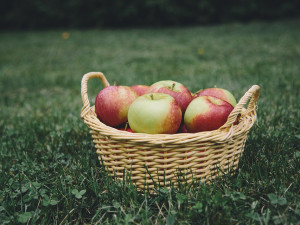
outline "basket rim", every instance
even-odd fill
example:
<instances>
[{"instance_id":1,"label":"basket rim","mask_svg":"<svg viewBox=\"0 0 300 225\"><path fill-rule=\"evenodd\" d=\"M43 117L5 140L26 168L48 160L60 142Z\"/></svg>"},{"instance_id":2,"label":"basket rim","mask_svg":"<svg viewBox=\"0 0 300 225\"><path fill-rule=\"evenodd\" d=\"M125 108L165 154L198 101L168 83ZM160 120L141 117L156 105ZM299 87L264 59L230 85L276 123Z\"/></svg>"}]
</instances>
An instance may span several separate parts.
<instances>
[{"instance_id":1,"label":"basket rim","mask_svg":"<svg viewBox=\"0 0 300 225\"><path fill-rule=\"evenodd\" d=\"M110 138L116 140L142 142L150 142L154 144L164 144L178 142L183 143L187 143L193 141L200 141L204 142L208 141L215 142L222 142L232 138L237 135L241 133L249 131L253 125L257 117L255 110L247 113L247 110L244 108L245 113L241 115L238 125L233 125L230 127L223 127L216 130L191 133L160 134L134 133L129 132L112 127L105 124L100 121L93 110L93 108L91 108L90 112L86 113L83 119L90 129L102 135Z\"/></svg>"}]
</instances>

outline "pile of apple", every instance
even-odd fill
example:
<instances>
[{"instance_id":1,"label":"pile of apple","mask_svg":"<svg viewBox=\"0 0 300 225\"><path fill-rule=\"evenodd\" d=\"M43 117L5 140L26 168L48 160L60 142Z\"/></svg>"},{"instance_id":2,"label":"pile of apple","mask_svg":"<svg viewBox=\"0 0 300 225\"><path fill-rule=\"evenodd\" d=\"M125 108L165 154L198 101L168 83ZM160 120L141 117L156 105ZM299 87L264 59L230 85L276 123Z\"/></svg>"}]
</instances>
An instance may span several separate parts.
<instances>
[{"instance_id":1,"label":"pile of apple","mask_svg":"<svg viewBox=\"0 0 300 225\"><path fill-rule=\"evenodd\" d=\"M218 88L210 88L199 91L193 94L182 84L175 81L166 80L157 82L150 86L143 85L125 86L110 86L106 87L99 92L95 101L95 111L99 119L105 124L121 130L138 133L160 134L191 133L215 130L225 124L230 113L234 108L236 104L236 100L230 92L224 89Z\"/></svg>"}]
</instances>

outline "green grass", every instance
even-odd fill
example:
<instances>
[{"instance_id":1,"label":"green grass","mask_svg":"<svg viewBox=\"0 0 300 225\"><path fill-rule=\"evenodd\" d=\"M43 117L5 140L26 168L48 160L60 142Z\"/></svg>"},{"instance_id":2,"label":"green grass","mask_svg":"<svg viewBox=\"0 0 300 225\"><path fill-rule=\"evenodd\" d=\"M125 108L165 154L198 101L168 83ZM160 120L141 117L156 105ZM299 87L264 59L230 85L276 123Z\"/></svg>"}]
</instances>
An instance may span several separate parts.
<instances>
[{"instance_id":1,"label":"green grass","mask_svg":"<svg viewBox=\"0 0 300 225\"><path fill-rule=\"evenodd\" d=\"M1 32L0 37L0 160L0 224L26 223L31 224L250 224L300 224L300 177L300 100L300 20L267 23L231 24L214 26L159 29L103 30L71 30L69 40L61 39L62 30L47 31ZM150 84L159 80L170 79L183 83L192 91L216 85L228 89L239 99L254 84L261 85L261 94L258 104L258 119L251 131L236 175L223 177L211 184L197 183L167 190L162 188L154 195L138 193L133 184L114 181L106 175L100 165L87 127L80 118L81 101L80 84L83 73L101 70L112 84L115 80L119 85ZM89 95L92 102L102 86L98 80L90 80L89 85Z\"/></svg>"}]
</instances>

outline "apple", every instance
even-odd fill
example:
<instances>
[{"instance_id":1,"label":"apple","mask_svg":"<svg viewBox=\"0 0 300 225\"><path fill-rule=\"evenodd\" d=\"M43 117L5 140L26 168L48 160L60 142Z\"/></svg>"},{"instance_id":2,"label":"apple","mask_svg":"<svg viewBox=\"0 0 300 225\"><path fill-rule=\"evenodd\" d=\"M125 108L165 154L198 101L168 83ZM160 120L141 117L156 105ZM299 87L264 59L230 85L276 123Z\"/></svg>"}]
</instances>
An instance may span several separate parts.
<instances>
[{"instance_id":1,"label":"apple","mask_svg":"<svg viewBox=\"0 0 300 225\"><path fill-rule=\"evenodd\" d=\"M189 104L193 99L191 92L182 84L175 81L169 80L163 80L165 81L160 81L155 83L151 85L148 91L148 93L164 93L174 97L180 107L183 114Z\"/></svg>"},{"instance_id":2,"label":"apple","mask_svg":"<svg viewBox=\"0 0 300 225\"><path fill-rule=\"evenodd\" d=\"M137 92L139 96L146 94L149 88L149 86L145 85L134 85L130 87Z\"/></svg>"},{"instance_id":3,"label":"apple","mask_svg":"<svg viewBox=\"0 0 300 225\"><path fill-rule=\"evenodd\" d=\"M180 108L178 104L174 98L167 94L161 93L150 93L141 96L136 99L129 108L128 113L128 119L129 125L133 131L138 133L161 134L172 134L176 133L181 123L182 117L182 113Z\"/></svg>"},{"instance_id":4,"label":"apple","mask_svg":"<svg viewBox=\"0 0 300 225\"><path fill-rule=\"evenodd\" d=\"M228 90L220 88L206 88L208 89L201 90L197 92L196 91L195 98L201 96L210 96L222 99L223 100L228 102L235 107L237 103L235 98Z\"/></svg>"},{"instance_id":5,"label":"apple","mask_svg":"<svg viewBox=\"0 0 300 225\"><path fill-rule=\"evenodd\" d=\"M109 126L119 126L127 121L127 116L129 107L134 100L139 96L134 90L127 86L108 86L101 90L98 94L95 101L95 111L99 119L104 123Z\"/></svg>"},{"instance_id":6,"label":"apple","mask_svg":"<svg viewBox=\"0 0 300 225\"><path fill-rule=\"evenodd\" d=\"M188 131L193 133L198 132L205 131L209 131L217 129L225 124L229 115L234 108L230 103L221 99L210 96L201 96L194 99L189 105L186 110L184 117L184 123Z\"/></svg>"}]
</instances>

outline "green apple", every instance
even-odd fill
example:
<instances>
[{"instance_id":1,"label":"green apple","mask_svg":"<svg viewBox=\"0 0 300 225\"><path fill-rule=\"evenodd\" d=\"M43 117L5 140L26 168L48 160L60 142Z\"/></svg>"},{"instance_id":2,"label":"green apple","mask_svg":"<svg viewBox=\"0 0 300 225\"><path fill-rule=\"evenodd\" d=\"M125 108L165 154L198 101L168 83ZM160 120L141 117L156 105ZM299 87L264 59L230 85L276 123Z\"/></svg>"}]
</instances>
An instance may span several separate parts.
<instances>
[{"instance_id":1,"label":"green apple","mask_svg":"<svg viewBox=\"0 0 300 225\"><path fill-rule=\"evenodd\" d=\"M176 100L182 111L182 113L184 113L188 105L193 99L191 92L182 84L178 82L170 80L164 80L155 83L151 85L148 91L148 93L163 93L168 94L174 98Z\"/></svg>"},{"instance_id":2,"label":"green apple","mask_svg":"<svg viewBox=\"0 0 300 225\"><path fill-rule=\"evenodd\" d=\"M138 133L161 134L172 134L176 133L180 126L182 118L182 113L180 108L178 104L174 98L167 94L159 93L149 93L151 94L146 94L139 97L130 105L128 112L128 122L132 131Z\"/></svg>"}]
</instances>

